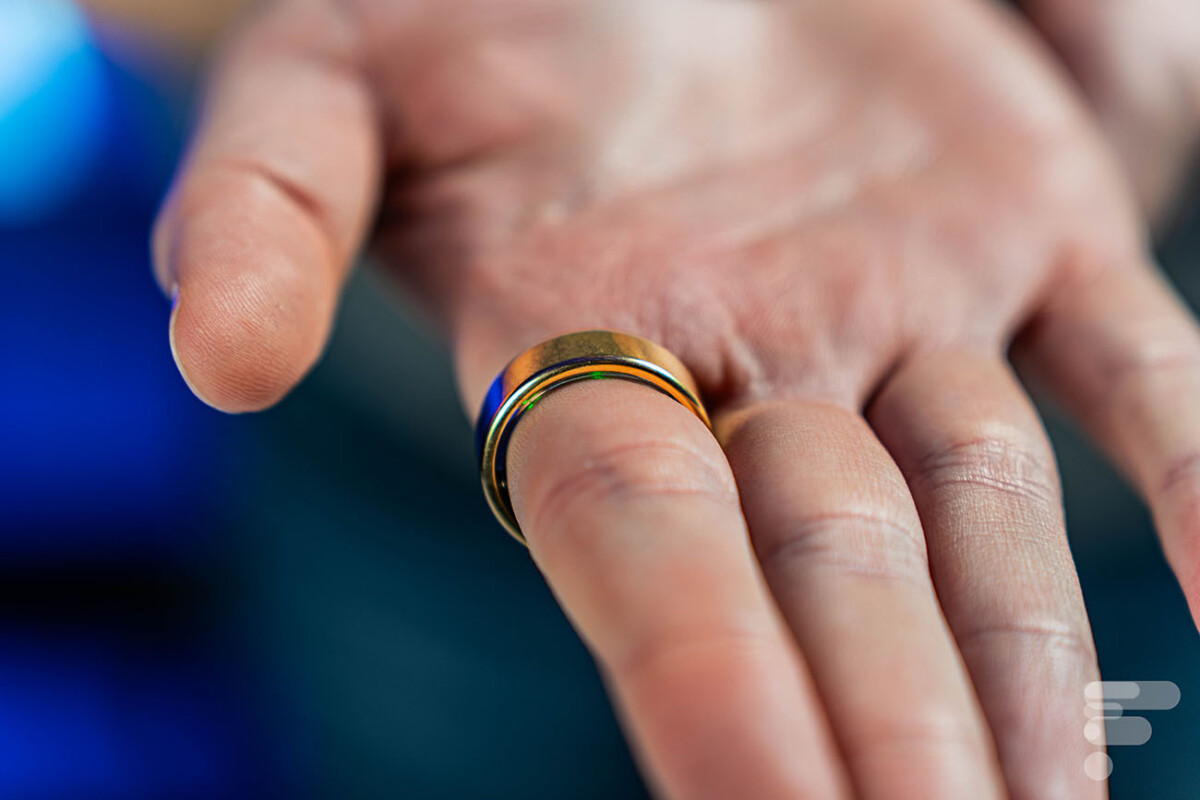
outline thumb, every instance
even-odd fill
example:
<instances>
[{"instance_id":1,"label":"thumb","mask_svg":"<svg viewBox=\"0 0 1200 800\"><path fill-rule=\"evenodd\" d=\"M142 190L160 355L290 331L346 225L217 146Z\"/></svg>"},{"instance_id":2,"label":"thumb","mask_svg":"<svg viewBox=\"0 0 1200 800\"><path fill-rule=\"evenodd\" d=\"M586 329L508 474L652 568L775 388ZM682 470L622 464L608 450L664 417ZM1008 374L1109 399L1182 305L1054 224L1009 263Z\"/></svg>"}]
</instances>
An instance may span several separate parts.
<instances>
[{"instance_id":1,"label":"thumb","mask_svg":"<svg viewBox=\"0 0 1200 800\"><path fill-rule=\"evenodd\" d=\"M375 207L382 158L379 132L367 84L353 68L360 54L354 24L331 4L280 4L242 30L217 62L201 128L157 222L153 241L155 277L175 302L170 325L171 348L182 375L199 398L222 411L257 411L281 399L315 363L328 337L340 288Z\"/></svg>"}]
</instances>

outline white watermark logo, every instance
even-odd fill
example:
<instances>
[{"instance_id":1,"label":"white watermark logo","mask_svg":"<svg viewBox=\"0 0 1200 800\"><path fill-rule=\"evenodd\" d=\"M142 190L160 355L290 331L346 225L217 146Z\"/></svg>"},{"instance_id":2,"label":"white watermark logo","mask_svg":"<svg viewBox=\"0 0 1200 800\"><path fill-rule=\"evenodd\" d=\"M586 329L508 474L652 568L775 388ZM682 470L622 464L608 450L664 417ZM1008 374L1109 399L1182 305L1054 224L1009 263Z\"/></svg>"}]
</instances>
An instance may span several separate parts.
<instances>
[{"instance_id":1,"label":"white watermark logo","mask_svg":"<svg viewBox=\"0 0 1200 800\"><path fill-rule=\"evenodd\" d=\"M1100 681L1087 684L1084 693L1088 720L1084 727L1084 735L1090 743L1100 748L1106 746L1140 746L1150 739L1153 730L1149 721L1144 717L1125 713L1131 711L1165 711L1175 708L1181 697L1179 686L1169 681ZM1113 761L1101 748L1085 759L1084 771L1092 780L1103 781L1112 773Z\"/></svg>"}]
</instances>

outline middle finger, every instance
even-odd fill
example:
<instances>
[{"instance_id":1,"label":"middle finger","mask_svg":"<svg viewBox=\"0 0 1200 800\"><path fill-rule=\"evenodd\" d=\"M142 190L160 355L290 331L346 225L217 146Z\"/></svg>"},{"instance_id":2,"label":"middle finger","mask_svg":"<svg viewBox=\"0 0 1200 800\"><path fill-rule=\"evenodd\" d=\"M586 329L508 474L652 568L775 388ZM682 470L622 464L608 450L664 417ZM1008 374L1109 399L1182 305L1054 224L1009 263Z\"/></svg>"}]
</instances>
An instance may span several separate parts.
<instances>
[{"instance_id":1,"label":"middle finger","mask_svg":"<svg viewBox=\"0 0 1200 800\"><path fill-rule=\"evenodd\" d=\"M969 352L939 352L935 358L915 358L900 368L873 402L869 418L907 476L925 526L936 588L989 720L1013 800L1068 797L1103 797L1103 785L1088 778L1082 764L1095 749L1084 737L1083 687L1099 677L1083 599L1068 544L1053 454L1037 414L1009 368L998 355Z\"/></svg>"},{"instance_id":2,"label":"middle finger","mask_svg":"<svg viewBox=\"0 0 1200 800\"><path fill-rule=\"evenodd\" d=\"M993 746L933 590L919 518L899 470L861 416L842 408L817 403L777 402L735 411L720 418L717 427L741 490L743 506L757 553L768 581L807 658L859 796L870 800L991 798L1003 796Z\"/></svg>"}]
</instances>

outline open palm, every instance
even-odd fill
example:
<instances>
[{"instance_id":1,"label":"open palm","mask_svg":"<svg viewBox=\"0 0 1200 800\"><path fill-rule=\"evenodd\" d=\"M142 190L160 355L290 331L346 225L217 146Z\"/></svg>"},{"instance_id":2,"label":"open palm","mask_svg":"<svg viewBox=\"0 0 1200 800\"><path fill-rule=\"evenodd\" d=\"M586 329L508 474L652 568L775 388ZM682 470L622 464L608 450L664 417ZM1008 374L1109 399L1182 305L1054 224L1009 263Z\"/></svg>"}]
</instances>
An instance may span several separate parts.
<instances>
[{"instance_id":1,"label":"open palm","mask_svg":"<svg viewBox=\"0 0 1200 800\"><path fill-rule=\"evenodd\" d=\"M155 232L159 279L177 298L171 336L182 373L205 401L233 412L263 408L280 398L315 362L331 327L340 284L375 219L374 246L440 322L453 345L464 404L473 413L495 373L523 348L555 334L595 327L633 331L670 347L695 373L713 415L716 439L683 408L641 387L610 381L570 386L530 412L516 432L508 462L514 503L535 560L602 665L651 780L669 797L1057 798L1102 796L1081 765L1095 747L1082 737L1082 687L1098 676L1088 623L1067 547L1053 453L1007 357L1047 384L1114 455L1154 507L1168 555L1200 612L1200 335L1146 260L1135 202L1081 104L1018 20L987 4L954 0L819 2L606 2L582 0L282 2L247 26L219 63L204 124Z\"/></svg>"}]
</instances>

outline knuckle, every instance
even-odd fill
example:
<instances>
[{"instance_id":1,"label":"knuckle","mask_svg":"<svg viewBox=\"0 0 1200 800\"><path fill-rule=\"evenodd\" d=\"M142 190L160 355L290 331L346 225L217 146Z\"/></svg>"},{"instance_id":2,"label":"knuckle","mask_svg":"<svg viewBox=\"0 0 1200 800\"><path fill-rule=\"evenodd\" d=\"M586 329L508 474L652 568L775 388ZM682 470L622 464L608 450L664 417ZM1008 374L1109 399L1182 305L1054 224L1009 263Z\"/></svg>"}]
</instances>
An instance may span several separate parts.
<instances>
[{"instance_id":1,"label":"knuckle","mask_svg":"<svg viewBox=\"0 0 1200 800\"><path fill-rule=\"evenodd\" d=\"M534 527L555 526L556 521L569 518L581 509L601 504L625 504L683 498L729 505L737 505L737 492L729 471L694 445L675 437L638 436L599 448L548 481L534 499L530 509Z\"/></svg>"},{"instance_id":2,"label":"knuckle","mask_svg":"<svg viewBox=\"0 0 1200 800\"><path fill-rule=\"evenodd\" d=\"M1008 494L1019 500L1043 506L1057 506L1059 493L1057 474L1050 455L1014 437L989 435L978 437L952 440L934 449L922 458L916 469L918 480L935 493L958 487L972 487L987 491Z\"/></svg>"},{"instance_id":3,"label":"knuckle","mask_svg":"<svg viewBox=\"0 0 1200 800\"><path fill-rule=\"evenodd\" d=\"M1196 500L1189 507L1194 509L1194 515L1200 522L1200 451L1188 453L1170 462L1167 466L1160 481L1159 492L1168 500L1183 497Z\"/></svg>"},{"instance_id":4,"label":"knuckle","mask_svg":"<svg viewBox=\"0 0 1200 800\"><path fill-rule=\"evenodd\" d=\"M973 651L998 652L1027 654L1026 663L1039 664L1038 669L1044 671L1048 664L1074 664L1092 672L1096 670L1097 658L1093 640L1085 631L1061 616L1050 615L1039 619L978 625L958 632L956 636L961 651L967 656Z\"/></svg>"},{"instance_id":5,"label":"knuckle","mask_svg":"<svg viewBox=\"0 0 1200 800\"><path fill-rule=\"evenodd\" d=\"M791 523L783 533L768 543L758 545L758 559L767 573L785 574L800 570L815 570L855 576L914 583L924 586L929 583L928 561L924 540L919 530L884 514L838 511L831 513L805 516Z\"/></svg>"}]
</instances>

